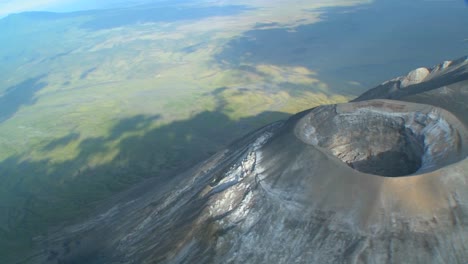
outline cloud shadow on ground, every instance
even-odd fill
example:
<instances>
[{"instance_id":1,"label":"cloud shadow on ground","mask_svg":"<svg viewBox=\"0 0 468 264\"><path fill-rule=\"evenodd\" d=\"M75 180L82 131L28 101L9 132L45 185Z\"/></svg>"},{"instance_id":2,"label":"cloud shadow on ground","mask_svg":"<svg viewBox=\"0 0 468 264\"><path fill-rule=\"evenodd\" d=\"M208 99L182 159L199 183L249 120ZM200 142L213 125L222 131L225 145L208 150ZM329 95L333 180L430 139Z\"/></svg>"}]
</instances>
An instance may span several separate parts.
<instances>
[{"instance_id":1,"label":"cloud shadow on ground","mask_svg":"<svg viewBox=\"0 0 468 264\"><path fill-rule=\"evenodd\" d=\"M0 94L0 123L4 122L13 116L22 106L35 104L36 100L34 97L35 93L47 86L47 82L41 80L46 76L44 75L31 78L26 80L16 85L10 87L6 89L2 96Z\"/></svg>"},{"instance_id":2,"label":"cloud shadow on ground","mask_svg":"<svg viewBox=\"0 0 468 264\"><path fill-rule=\"evenodd\" d=\"M310 11L320 12L321 22L298 26L294 28L282 28L254 29L246 32L241 36L230 41L216 57L219 64L227 64L231 67L246 64L252 65L267 64L285 66L303 66L317 72L320 80L328 84L333 91L349 93L356 95L386 80L402 75L415 68L435 64L445 60L457 58L468 53L467 44L463 40L466 36L466 26L468 19L463 3L456 1L405 1L401 0L395 1L378 0L370 4L348 7L333 7ZM356 90L350 91L343 88L355 86Z\"/></svg>"}]
</instances>

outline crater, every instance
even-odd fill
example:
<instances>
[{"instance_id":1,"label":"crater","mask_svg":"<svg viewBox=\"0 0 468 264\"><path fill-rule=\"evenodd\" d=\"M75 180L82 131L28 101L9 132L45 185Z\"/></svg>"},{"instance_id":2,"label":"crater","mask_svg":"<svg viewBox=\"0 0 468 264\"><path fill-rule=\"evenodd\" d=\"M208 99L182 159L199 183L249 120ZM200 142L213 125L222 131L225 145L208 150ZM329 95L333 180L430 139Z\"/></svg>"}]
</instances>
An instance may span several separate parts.
<instances>
[{"instance_id":1,"label":"crater","mask_svg":"<svg viewBox=\"0 0 468 264\"><path fill-rule=\"evenodd\" d=\"M350 167L364 173L390 177L395 177L411 175L432 171L462 158L461 151L461 143L462 139L458 130L451 122L458 121L449 113L443 110L431 107L414 107L410 109L403 104L376 102L368 103L355 103L333 106L320 107L315 109L301 120L296 128L296 135L305 142L318 147L322 150L335 156Z\"/></svg>"},{"instance_id":2,"label":"crater","mask_svg":"<svg viewBox=\"0 0 468 264\"><path fill-rule=\"evenodd\" d=\"M362 120L359 116L347 115L340 115L334 121L338 124L340 129L335 133L329 137L323 137L318 145L329 150L334 155L340 159L352 168L365 173L387 176L402 176L412 174L419 170L422 164L424 153L424 137L413 133L411 129L405 127L404 119L400 117L372 114L368 114Z\"/></svg>"}]
</instances>

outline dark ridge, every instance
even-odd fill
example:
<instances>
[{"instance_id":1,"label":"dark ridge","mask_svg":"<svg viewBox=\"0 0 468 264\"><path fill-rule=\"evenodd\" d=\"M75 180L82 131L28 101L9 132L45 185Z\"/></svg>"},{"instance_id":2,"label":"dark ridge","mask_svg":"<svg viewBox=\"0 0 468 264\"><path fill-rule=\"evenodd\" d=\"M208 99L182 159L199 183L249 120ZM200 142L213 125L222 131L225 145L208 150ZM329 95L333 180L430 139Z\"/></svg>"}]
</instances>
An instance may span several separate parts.
<instances>
[{"instance_id":1,"label":"dark ridge","mask_svg":"<svg viewBox=\"0 0 468 264\"><path fill-rule=\"evenodd\" d=\"M252 9L245 6L239 5L228 5L224 6L198 7L180 7L170 6L123 9L118 9L102 11L100 15L81 25L81 27L90 30L101 30L141 23L162 22L174 22L182 20L197 20L209 17L218 16L228 16L235 15Z\"/></svg>"},{"instance_id":2,"label":"dark ridge","mask_svg":"<svg viewBox=\"0 0 468 264\"><path fill-rule=\"evenodd\" d=\"M94 72L97 68L98 67L93 67L85 71L80 75L80 79L84 79L90 74Z\"/></svg>"}]
</instances>

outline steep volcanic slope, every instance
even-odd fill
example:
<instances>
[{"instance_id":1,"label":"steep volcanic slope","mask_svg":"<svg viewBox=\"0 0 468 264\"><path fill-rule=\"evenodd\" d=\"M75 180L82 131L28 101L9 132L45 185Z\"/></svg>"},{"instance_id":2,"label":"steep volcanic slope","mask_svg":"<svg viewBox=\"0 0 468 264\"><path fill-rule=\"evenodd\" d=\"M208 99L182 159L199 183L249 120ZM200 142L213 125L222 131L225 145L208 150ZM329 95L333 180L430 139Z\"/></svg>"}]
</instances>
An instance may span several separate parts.
<instances>
[{"instance_id":1,"label":"steep volcanic slope","mask_svg":"<svg viewBox=\"0 0 468 264\"><path fill-rule=\"evenodd\" d=\"M156 186L149 182L112 200L102 213L83 222L60 230L45 238L37 238L41 248L27 261L33 263L468 263L468 146L467 114L468 86L468 60L464 58L454 62L448 62L430 69L420 69L404 77L390 81L366 93L351 103L318 107L298 114L285 121L272 124L252 133L193 169L165 184Z\"/></svg>"}]
</instances>

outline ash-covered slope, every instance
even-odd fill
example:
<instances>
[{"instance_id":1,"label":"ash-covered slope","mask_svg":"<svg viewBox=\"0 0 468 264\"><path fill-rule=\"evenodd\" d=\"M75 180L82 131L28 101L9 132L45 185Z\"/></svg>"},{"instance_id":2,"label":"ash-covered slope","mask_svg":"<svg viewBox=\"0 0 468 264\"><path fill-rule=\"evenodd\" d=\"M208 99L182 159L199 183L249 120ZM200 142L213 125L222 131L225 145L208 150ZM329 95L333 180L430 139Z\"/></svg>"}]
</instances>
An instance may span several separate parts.
<instances>
[{"instance_id":1,"label":"ash-covered slope","mask_svg":"<svg viewBox=\"0 0 468 264\"><path fill-rule=\"evenodd\" d=\"M446 61L440 64L430 68L421 67L412 71L406 76L399 77L389 81L385 82L377 87L366 92L352 102L376 99L389 99L407 101L422 103L433 105L450 110L455 113L462 113L468 111L468 106L465 101L460 100L467 97L468 91L466 88L468 84L468 69L467 65L468 55L457 60L451 61ZM466 123L468 116L463 114L458 117L463 118Z\"/></svg>"},{"instance_id":2,"label":"ash-covered slope","mask_svg":"<svg viewBox=\"0 0 468 264\"><path fill-rule=\"evenodd\" d=\"M193 169L165 184L156 186L149 182L115 199L98 215L84 222L60 230L45 238L37 238L41 248L27 262L37 263L468 263L468 132L467 128L468 70L467 57L454 62L448 62L427 71L419 70L407 76L386 83L366 93L351 103L318 107L298 114L283 122L278 122L252 133Z\"/></svg>"}]
</instances>

